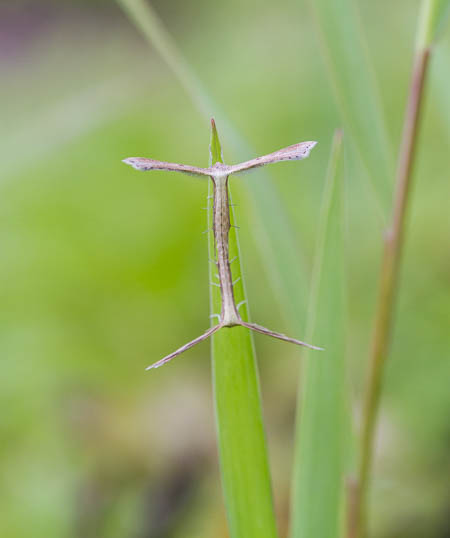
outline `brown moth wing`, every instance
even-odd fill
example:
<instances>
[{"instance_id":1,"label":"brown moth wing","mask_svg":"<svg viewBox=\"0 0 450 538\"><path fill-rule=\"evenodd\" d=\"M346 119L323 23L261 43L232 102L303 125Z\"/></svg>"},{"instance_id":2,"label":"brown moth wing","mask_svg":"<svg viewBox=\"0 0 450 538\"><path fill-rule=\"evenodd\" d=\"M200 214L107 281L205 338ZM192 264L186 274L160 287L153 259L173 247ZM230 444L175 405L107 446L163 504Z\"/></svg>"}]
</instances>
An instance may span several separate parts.
<instances>
[{"instance_id":1,"label":"brown moth wing","mask_svg":"<svg viewBox=\"0 0 450 538\"><path fill-rule=\"evenodd\" d=\"M313 141L306 141L286 147L274 152L236 165L230 166L230 173L235 173L251 169L257 167L278 162L290 160L300 160L308 157L310 152L317 142Z\"/></svg>"},{"instance_id":2,"label":"brown moth wing","mask_svg":"<svg viewBox=\"0 0 450 538\"><path fill-rule=\"evenodd\" d=\"M124 163L130 165L134 168L141 171L158 170L175 171L195 175L209 176L210 174L207 170L202 168L193 166L174 163L165 162L152 159L137 157L131 157L123 160Z\"/></svg>"}]
</instances>

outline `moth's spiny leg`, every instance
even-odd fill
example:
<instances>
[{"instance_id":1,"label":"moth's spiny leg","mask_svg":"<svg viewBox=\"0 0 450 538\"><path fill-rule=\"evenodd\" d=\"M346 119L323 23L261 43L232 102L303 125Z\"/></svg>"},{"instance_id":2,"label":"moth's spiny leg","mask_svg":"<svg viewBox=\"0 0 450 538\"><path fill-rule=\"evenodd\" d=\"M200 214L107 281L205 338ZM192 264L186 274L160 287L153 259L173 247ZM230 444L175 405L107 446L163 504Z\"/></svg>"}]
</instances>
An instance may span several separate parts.
<instances>
[{"instance_id":1,"label":"moth's spiny leg","mask_svg":"<svg viewBox=\"0 0 450 538\"><path fill-rule=\"evenodd\" d=\"M237 261L238 256L236 256L232 258L229 262L230 266L236 259Z\"/></svg>"},{"instance_id":2,"label":"moth's spiny leg","mask_svg":"<svg viewBox=\"0 0 450 538\"><path fill-rule=\"evenodd\" d=\"M236 280L232 282L232 284L233 286L242 279L241 278L240 275Z\"/></svg>"},{"instance_id":3,"label":"moth's spiny leg","mask_svg":"<svg viewBox=\"0 0 450 538\"><path fill-rule=\"evenodd\" d=\"M266 328L256 324L241 321L241 325L257 332L285 341L292 343L309 348L315 350L323 350L323 348L315 346L293 338L287 336L281 333L278 333Z\"/></svg>"},{"instance_id":4,"label":"moth's spiny leg","mask_svg":"<svg viewBox=\"0 0 450 538\"><path fill-rule=\"evenodd\" d=\"M211 280L210 284L220 288L220 284L218 283L212 282Z\"/></svg>"},{"instance_id":5,"label":"moth's spiny leg","mask_svg":"<svg viewBox=\"0 0 450 538\"><path fill-rule=\"evenodd\" d=\"M210 260L207 260L211 263L212 263L217 266L218 263L217 260L208 259Z\"/></svg>"},{"instance_id":6,"label":"moth's spiny leg","mask_svg":"<svg viewBox=\"0 0 450 538\"><path fill-rule=\"evenodd\" d=\"M212 275L220 281L220 278L218 274L216 273L215 273Z\"/></svg>"},{"instance_id":7,"label":"moth's spiny leg","mask_svg":"<svg viewBox=\"0 0 450 538\"><path fill-rule=\"evenodd\" d=\"M241 306L246 303L247 303L247 300L244 300L240 302L236 305L236 309L239 310L240 306Z\"/></svg>"},{"instance_id":8,"label":"moth's spiny leg","mask_svg":"<svg viewBox=\"0 0 450 538\"><path fill-rule=\"evenodd\" d=\"M206 234L214 230L211 228L208 229L203 231L202 234Z\"/></svg>"},{"instance_id":9,"label":"moth's spiny leg","mask_svg":"<svg viewBox=\"0 0 450 538\"><path fill-rule=\"evenodd\" d=\"M147 367L146 370L157 368L168 362L175 357L206 339L222 327L223 326L219 324L209 329L203 334L190 342L181 347L174 352L166 356L162 359L155 363Z\"/></svg>"},{"instance_id":10,"label":"moth's spiny leg","mask_svg":"<svg viewBox=\"0 0 450 538\"><path fill-rule=\"evenodd\" d=\"M240 229L240 226L239 226L232 224L229 226L237 229Z\"/></svg>"}]
</instances>

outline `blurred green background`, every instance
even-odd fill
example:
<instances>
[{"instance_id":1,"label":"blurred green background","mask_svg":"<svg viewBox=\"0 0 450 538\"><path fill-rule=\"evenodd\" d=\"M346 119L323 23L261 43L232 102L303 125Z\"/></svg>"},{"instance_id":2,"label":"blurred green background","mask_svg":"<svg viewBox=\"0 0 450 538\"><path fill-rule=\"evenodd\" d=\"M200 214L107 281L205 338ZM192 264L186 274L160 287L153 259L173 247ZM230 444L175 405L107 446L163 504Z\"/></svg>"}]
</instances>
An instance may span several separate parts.
<instances>
[{"instance_id":1,"label":"blurred green background","mask_svg":"<svg viewBox=\"0 0 450 538\"><path fill-rule=\"evenodd\" d=\"M16 1L0 3L1 202L0 447L1 537L133 537L146 538L227 536L216 455L208 344L202 345L163 368L147 374L143 368L202 332L208 325L208 287L205 200L208 184L193 178L167 173L140 174L120 162L131 155L207 166L209 127L168 67L146 42L113 1ZM448 482L449 475L450 223L449 145L450 141L450 39L447 31L433 56L419 146L394 338L382 404L371 506L374 537L450 537ZM321 195L332 134L341 122L310 10L306 1L157 1L152 4L187 60L223 112L260 155L302 140L320 141L308 161L272 167L272 179L294 229L295 248L311 267ZM347 254L349 277L349 372L354 418L358 422L380 257L382 224L371 192L363 178L353 173L347 183ZM419 1L358 1L362 27L381 92L393 154L397 152L411 65ZM285 344L256 337L278 520L284 533L287 523L299 350ZM246 183L260 180L257 172L233 181L252 319L264 325L303 336L271 286L257 241L258 225L250 208ZM237 162L226 136L222 139L226 162Z\"/></svg>"}]
</instances>

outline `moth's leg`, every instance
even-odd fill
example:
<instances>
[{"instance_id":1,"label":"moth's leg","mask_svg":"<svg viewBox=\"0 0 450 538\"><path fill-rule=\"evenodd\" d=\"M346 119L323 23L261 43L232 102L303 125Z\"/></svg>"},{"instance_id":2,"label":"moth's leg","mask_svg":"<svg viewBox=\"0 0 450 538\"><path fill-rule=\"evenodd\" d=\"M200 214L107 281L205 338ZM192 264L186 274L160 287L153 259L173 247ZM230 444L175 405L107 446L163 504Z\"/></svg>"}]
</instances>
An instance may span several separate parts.
<instances>
[{"instance_id":1,"label":"moth's leg","mask_svg":"<svg viewBox=\"0 0 450 538\"><path fill-rule=\"evenodd\" d=\"M146 370L157 368L168 362L185 351L205 340L210 336L221 328L223 326L219 324L209 329L203 334L190 342L181 347L172 353L166 356L157 362L147 367Z\"/></svg>"},{"instance_id":2,"label":"moth's leg","mask_svg":"<svg viewBox=\"0 0 450 538\"><path fill-rule=\"evenodd\" d=\"M278 333L266 328L256 324L241 321L241 325L257 332L288 342L315 350L323 350L323 348L315 346L293 338L287 336L281 333Z\"/></svg>"}]
</instances>

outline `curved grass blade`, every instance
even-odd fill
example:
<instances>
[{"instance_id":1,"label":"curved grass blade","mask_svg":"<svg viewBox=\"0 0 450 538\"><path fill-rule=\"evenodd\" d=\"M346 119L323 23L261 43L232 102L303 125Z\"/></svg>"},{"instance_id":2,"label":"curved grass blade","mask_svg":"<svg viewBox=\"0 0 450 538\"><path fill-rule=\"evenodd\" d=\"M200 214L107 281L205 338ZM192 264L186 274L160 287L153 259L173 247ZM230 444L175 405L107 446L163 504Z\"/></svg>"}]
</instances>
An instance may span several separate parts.
<instances>
[{"instance_id":1,"label":"curved grass blade","mask_svg":"<svg viewBox=\"0 0 450 538\"><path fill-rule=\"evenodd\" d=\"M424 98L424 91L427 80L429 62L432 50L432 44L439 26L438 14L444 19L446 9L442 0L423 0L418 29L417 45L403 127L402 140L399 152L391 222L385 234L377 302L371 346L369 354L369 370L363 406L360 454L357 482L355 486L354 504L350 537L364 538L367 534L367 508L378 413L383 385L383 376L388 355L394 317L394 309L398 288L405 231L407 209L410 202L413 172L421 114Z\"/></svg>"},{"instance_id":2,"label":"curved grass blade","mask_svg":"<svg viewBox=\"0 0 450 538\"><path fill-rule=\"evenodd\" d=\"M450 11L450 0L426 0L422 2L421 13L419 17L419 24L420 24L417 35L416 46L419 50L430 46L436 39L439 33L443 28Z\"/></svg>"},{"instance_id":3,"label":"curved grass blade","mask_svg":"<svg viewBox=\"0 0 450 538\"><path fill-rule=\"evenodd\" d=\"M26 125L14 131L9 130L7 134L2 132L2 144L0 150L0 158L2 165L2 174L0 180L0 184L44 160L52 153L57 152L59 148L88 133L111 120L130 98L130 91L127 77L116 77L98 85L77 92L46 108L27 120ZM24 158L24 148L26 148L26 158Z\"/></svg>"},{"instance_id":4,"label":"curved grass blade","mask_svg":"<svg viewBox=\"0 0 450 538\"><path fill-rule=\"evenodd\" d=\"M342 190L341 172L342 134L337 131L334 138L323 199L315 259L311 297L308 316L308 337L321 342L326 350L319 356L311 357L309 350L305 356L302 390L299 402L291 513L291 538L310 538L315 537L338 538L340 534L343 501L344 447L347 425L346 417L345 356L345 327L344 264Z\"/></svg>"},{"instance_id":5,"label":"curved grass blade","mask_svg":"<svg viewBox=\"0 0 450 538\"><path fill-rule=\"evenodd\" d=\"M230 328L224 327L212 336L212 362L215 410L222 483L230 534L230 538L277 538L277 532L273 505L270 476L264 430L256 359L251 331L240 326ZM234 287L236 302L241 303L240 314L244 321L248 321L248 315L243 278L241 269L238 237L236 228L231 228L229 241L231 268L236 283ZM213 122L211 138L211 166L217 162L223 162L219 139ZM210 285L212 315L219 313L221 306L220 290L216 285ZM209 250L210 260L214 260L214 236L209 233ZM212 198L208 198L208 214L209 228L212 224ZM214 274L216 267L214 263L210 263L210 274L211 282L217 282ZM210 196L212 190L210 181Z\"/></svg>"},{"instance_id":6,"label":"curved grass blade","mask_svg":"<svg viewBox=\"0 0 450 538\"><path fill-rule=\"evenodd\" d=\"M326 61L327 70L332 83L346 134L350 135L352 143L356 148L360 159L368 173L373 190L384 217L387 213L391 204L393 159L376 81L368 56L355 5L353 0L310 0L309 3L316 22L322 51Z\"/></svg>"}]
</instances>

